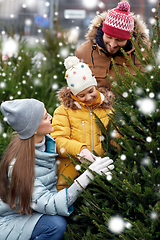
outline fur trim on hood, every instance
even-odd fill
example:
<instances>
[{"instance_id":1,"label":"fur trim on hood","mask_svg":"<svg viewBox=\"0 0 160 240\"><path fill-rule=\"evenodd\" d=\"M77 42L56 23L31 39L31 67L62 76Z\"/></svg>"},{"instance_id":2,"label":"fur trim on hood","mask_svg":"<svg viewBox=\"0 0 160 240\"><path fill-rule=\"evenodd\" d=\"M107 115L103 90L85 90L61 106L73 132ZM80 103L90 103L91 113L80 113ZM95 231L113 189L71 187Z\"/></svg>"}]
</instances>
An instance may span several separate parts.
<instances>
[{"instance_id":1,"label":"fur trim on hood","mask_svg":"<svg viewBox=\"0 0 160 240\"><path fill-rule=\"evenodd\" d=\"M74 110L78 109L80 105L79 103L74 100L71 96L70 91L67 87L62 87L57 93L58 100L59 100L62 105L64 105L64 107L73 109ZM103 87L96 88L100 93L104 95L104 99L102 105L100 106L104 109L111 109L113 105L114 101L114 95L112 91L110 91Z\"/></svg>"},{"instance_id":2,"label":"fur trim on hood","mask_svg":"<svg viewBox=\"0 0 160 240\"><path fill-rule=\"evenodd\" d=\"M103 21L105 21L107 15L110 10L109 10L95 16L91 22L91 23L88 28L89 29L86 35L85 36L87 40L93 40L91 41L96 42L96 38L97 32L99 28L103 23ZM135 15L132 13L134 17L134 30L136 30L137 29L139 33L144 44L149 47L150 42L149 31L147 28L146 24Z\"/></svg>"}]
</instances>

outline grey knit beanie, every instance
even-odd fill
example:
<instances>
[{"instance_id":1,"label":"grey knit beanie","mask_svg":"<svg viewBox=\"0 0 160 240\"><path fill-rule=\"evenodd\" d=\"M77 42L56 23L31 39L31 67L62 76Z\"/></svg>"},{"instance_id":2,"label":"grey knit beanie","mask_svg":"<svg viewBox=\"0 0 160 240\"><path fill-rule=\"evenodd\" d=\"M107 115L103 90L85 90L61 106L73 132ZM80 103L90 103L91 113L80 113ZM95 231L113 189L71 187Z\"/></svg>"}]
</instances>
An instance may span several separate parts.
<instances>
[{"instance_id":1,"label":"grey knit beanie","mask_svg":"<svg viewBox=\"0 0 160 240\"><path fill-rule=\"evenodd\" d=\"M1 111L5 118L6 116L6 118L7 123L18 133L20 139L27 139L33 136L39 125L42 119L44 112L44 104L41 102L35 99L17 99L10 101L6 101L1 104Z\"/></svg>"}]
</instances>

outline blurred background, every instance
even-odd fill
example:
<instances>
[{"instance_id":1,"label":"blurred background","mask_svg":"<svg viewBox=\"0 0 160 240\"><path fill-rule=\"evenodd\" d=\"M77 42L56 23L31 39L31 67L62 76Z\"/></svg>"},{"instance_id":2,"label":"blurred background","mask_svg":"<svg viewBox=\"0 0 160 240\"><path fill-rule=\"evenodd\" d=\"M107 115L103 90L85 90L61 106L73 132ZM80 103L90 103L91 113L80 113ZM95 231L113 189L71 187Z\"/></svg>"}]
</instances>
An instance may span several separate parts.
<instances>
[{"instance_id":1,"label":"blurred background","mask_svg":"<svg viewBox=\"0 0 160 240\"><path fill-rule=\"evenodd\" d=\"M16 34L20 34L21 31L23 31L25 36L27 37L29 41L35 42L37 38L42 38L42 31L49 28L51 32L57 23L59 25L63 28L61 29L65 29L69 32L68 37L68 42L73 43L81 44L85 39L84 37L87 31L87 28L90 22L96 14L113 8L117 6L118 0L0 0L0 33L4 35L6 34L5 30L6 26L9 30L9 28L14 27ZM154 14L159 0L130 0L131 12L133 12L146 22L147 25L150 30L152 29L153 19Z\"/></svg>"},{"instance_id":2,"label":"blurred background","mask_svg":"<svg viewBox=\"0 0 160 240\"><path fill-rule=\"evenodd\" d=\"M90 23L96 14L104 12L117 6L119 0L0 0L0 105L2 101L11 100L18 98L34 98L38 99L44 103L47 110L52 115L55 109L59 104L58 100L56 96L58 90L66 84L65 75L64 59L70 55L74 55L76 49L78 45L85 41L85 34ZM153 27L157 26L157 31L159 36L159 29L154 17L155 15L159 17L159 12L155 13L159 0L129 0L131 8L131 12L135 13L140 18L145 21L149 30L151 36ZM0 110L0 159L3 152L10 140L12 130L4 120ZM154 40L153 44L156 44L156 40Z\"/></svg>"}]
</instances>

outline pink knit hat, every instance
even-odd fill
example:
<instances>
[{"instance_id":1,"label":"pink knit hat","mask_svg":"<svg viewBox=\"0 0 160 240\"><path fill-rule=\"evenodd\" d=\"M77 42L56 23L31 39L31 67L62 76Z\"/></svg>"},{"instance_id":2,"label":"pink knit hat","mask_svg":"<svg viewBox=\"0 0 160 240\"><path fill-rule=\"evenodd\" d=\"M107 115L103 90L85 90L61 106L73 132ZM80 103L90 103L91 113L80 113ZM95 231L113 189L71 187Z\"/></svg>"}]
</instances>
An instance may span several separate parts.
<instances>
[{"instance_id":1,"label":"pink knit hat","mask_svg":"<svg viewBox=\"0 0 160 240\"><path fill-rule=\"evenodd\" d=\"M119 2L117 7L109 11L105 20L103 23L103 27L102 29L104 33L110 36L121 39L127 40L131 37L130 32L133 32L134 26L134 19L133 14L130 13L130 6L128 2L126 1L121 1L123 2Z\"/></svg>"}]
</instances>

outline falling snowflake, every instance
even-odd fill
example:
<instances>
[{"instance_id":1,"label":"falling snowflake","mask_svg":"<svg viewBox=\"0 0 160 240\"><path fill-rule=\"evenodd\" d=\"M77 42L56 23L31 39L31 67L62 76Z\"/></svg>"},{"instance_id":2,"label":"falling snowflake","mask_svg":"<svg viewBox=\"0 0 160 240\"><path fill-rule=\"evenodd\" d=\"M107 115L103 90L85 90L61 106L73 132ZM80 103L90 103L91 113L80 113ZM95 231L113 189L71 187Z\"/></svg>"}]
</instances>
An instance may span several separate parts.
<instances>
[{"instance_id":1,"label":"falling snowflake","mask_svg":"<svg viewBox=\"0 0 160 240\"><path fill-rule=\"evenodd\" d=\"M122 159L120 160L124 160L122 161L126 160L126 155L122 154L120 158Z\"/></svg>"},{"instance_id":2,"label":"falling snowflake","mask_svg":"<svg viewBox=\"0 0 160 240\"><path fill-rule=\"evenodd\" d=\"M69 49L67 48L61 48L60 51L60 55L64 58L66 58L69 54Z\"/></svg>"},{"instance_id":3,"label":"falling snowflake","mask_svg":"<svg viewBox=\"0 0 160 240\"><path fill-rule=\"evenodd\" d=\"M108 174L106 178L108 181L112 180L112 175L110 174L109 175Z\"/></svg>"},{"instance_id":4,"label":"falling snowflake","mask_svg":"<svg viewBox=\"0 0 160 240\"><path fill-rule=\"evenodd\" d=\"M0 88L4 89L6 87L6 83L4 82L0 82Z\"/></svg>"},{"instance_id":5,"label":"falling snowflake","mask_svg":"<svg viewBox=\"0 0 160 240\"><path fill-rule=\"evenodd\" d=\"M116 138L117 134L116 130L112 130L114 131L111 131L110 135L112 138Z\"/></svg>"},{"instance_id":6,"label":"falling snowflake","mask_svg":"<svg viewBox=\"0 0 160 240\"><path fill-rule=\"evenodd\" d=\"M153 66L151 65L147 65L146 68L149 72L153 70Z\"/></svg>"},{"instance_id":7,"label":"falling snowflake","mask_svg":"<svg viewBox=\"0 0 160 240\"><path fill-rule=\"evenodd\" d=\"M125 227L128 229L130 229L132 226L133 225L129 222L125 222Z\"/></svg>"},{"instance_id":8,"label":"falling snowflake","mask_svg":"<svg viewBox=\"0 0 160 240\"><path fill-rule=\"evenodd\" d=\"M104 141L105 139L106 138L102 135L100 136L99 137L100 141Z\"/></svg>"},{"instance_id":9,"label":"falling snowflake","mask_svg":"<svg viewBox=\"0 0 160 240\"><path fill-rule=\"evenodd\" d=\"M156 25L156 20L153 18L149 18L149 23L152 25Z\"/></svg>"},{"instance_id":10,"label":"falling snowflake","mask_svg":"<svg viewBox=\"0 0 160 240\"><path fill-rule=\"evenodd\" d=\"M61 42L59 42L59 46L63 46L63 43Z\"/></svg>"},{"instance_id":11,"label":"falling snowflake","mask_svg":"<svg viewBox=\"0 0 160 240\"><path fill-rule=\"evenodd\" d=\"M128 93L126 92L125 92L121 95L125 98L129 97L128 96Z\"/></svg>"},{"instance_id":12,"label":"falling snowflake","mask_svg":"<svg viewBox=\"0 0 160 240\"><path fill-rule=\"evenodd\" d=\"M75 167L75 168L78 172L81 168L81 166L77 164Z\"/></svg>"},{"instance_id":13,"label":"falling snowflake","mask_svg":"<svg viewBox=\"0 0 160 240\"><path fill-rule=\"evenodd\" d=\"M119 234L124 231L125 227L125 223L123 218L119 216L113 216L115 217L111 217L108 222L108 227L110 231L114 234Z\"/></svg>"},{"instance_id":14,"label":"falling snowflake","mask_svg":"<svg viewBox=\"0 0 160 240\"><path fill-rule=\"evenodd\" d=\"M98 5L99 8L104 8L105 6L106 5L102 2L99 2Z\"/></svg>"},{"instance_id":15,"label":"falling snowflake","mask_svg":"<svg viewBox=\"0 0 160 240\"><path fill-rule=\"evenodd\" d=\"M151 213L150 211L150 217L152 220L156 220L158 217L158 215L156 211L152 211Z\"/></svg>"},{"instance_id":16,"label":"falling snowflake","mask_svg":"<svg viewBox=\"0 0 160 240\"><path fill-rule=\"evenodd\" d=\"M149 92L149 97L152 98L156 97L155 96L155 95L152 91L150 94Z\"/></svg>"},{"instance_id":17,"label":"falling snowflake","mask_svg":"<svg viewBox=\"0 0 160 240\"><path fill-rule=\"evenodd\" d=\"M147 142L151 142L152 140L152 139L149 135L146 139Z\"/></svg>"},{"instance_id":18,"label":"falling snowflake","mask_svg":"<svg viewBox=\"0 0 160 240\"><path fill-rule=\"evenodd\" d=\"M141 162L142 165L147 166L150 164L150 158L148 157L144 157Z\"/></svg>"},{"instance_id":19,"label":"falling snowflake","mask_svg":"<svg viewBox=\"0 0 160 240\"><path fill-rule=\"evenodd\" d=\"M41 86L42 84L40 80L40 79L37 78L33 80L33 84L36 86Z\"/></svg>"},{"instance_id":20,"label":"falling snowflake","mask_svg":"<svg viewBox=\"0 0 160 240\"><path fill-rule=\"evenodd\" d=\"M57 75L55 75L54 74L53 79L57 79Z\"/></svg>"},{"instance_id":21,"label":"falling snowflake","mask_svg":"<svg viewBox=\"0 0 160 240\"><path fill-rule=\"evenodd\" d=\"M60 86L56 83L55 82L52 86L53 91L54 90L57 90L59 87Z\"/></svg>"},{"instance_id":22,"label":"falling snowflake","mask_svg":"<svg viewBox=\"0 0 160 240\"><path fill-rule=\"evenodd\" d=\"M94 9L98 4L98 0L92 0L88 1L84 0L82 2L85 7L89 9Z\"/></svg>"},{"instance_id":23,"label":"falling snowflake","mask_svg":"<svg viewBox=\"0 0 160 240\"><path fill-rule=\"evenodd\" d=\"M18 51L18 45L17 41L13 40L15 39L9 38L8 39L2 42L2 55L6 55L10 57L17 53Z\"/></svg>"},{"instance_id":24,"label":"falling snowflake","mask_svg":"<svg viewBox=\"0 0 160 240\"><path fill-rule=\"evenodd\" d=\"M8 136L6 135L8 134L4 133L1 135L5 138Z\"/></svg>"},{"instance_id":25,"label":"falling snowflake","mask_svg":"<svg viewBox=\"0 0 160 240\"><path fill-rule=\"evenodd\" d=\"M139 111L143 114L145 115L149 115L153 113L154 112L156 108L156 104L154 100L149 98L143 98L145 99L140 99L136 101L137 106L139 107Z\"/></svg>"},{"instance_id":26,"label":"falling snowflake","mask_svg":"<svg viewBox=\"0 0 160 240\"><path fill-rule=\"evenodd\" d=\"M60 152L61 154L65 153L65 148L61 147L63 148L60 148Z\"/></svg>"},{"instance_id":27,"label":"falling snowflake","mask_svg":"<svg viewBox=\"0 0 160 240\"><path fill-rule=\"evenodd\" d=\"M56 163L58 166L60 164L60 160L57 160Z\"/></svg>"},{"instance_id":28,"label":"falling snowflake","mask_svg":"<svg viewBox=\"0 0 160 240\"><path fill-rule=\"evenodd\" d=\"M135 94L140 95L143 93L143 89L139 87L137 89L136 87Z\"/></svg>"},{"instance_id":29,"label":"falling snowflake","mask_svg":"<svg viewBox=\"0 0 160 240\"><path fill-rule=\"evenodd\" d=\"M79 29L77 28L73 28L69 30L68 42L74 44L76 44L78 42L79 34Z\"/></svg>"}]
</instances>

